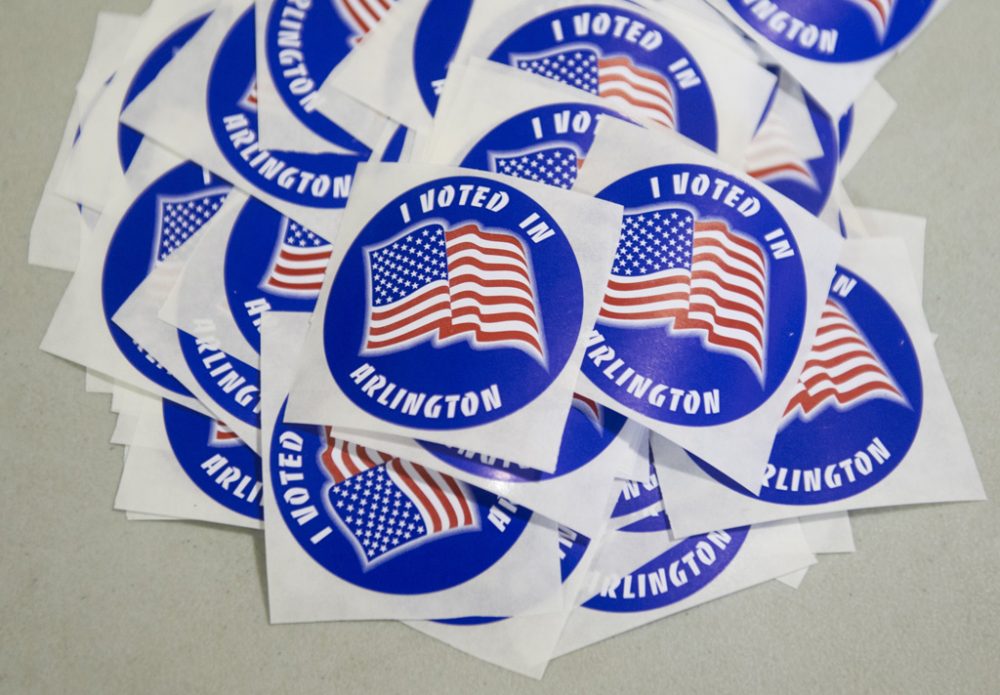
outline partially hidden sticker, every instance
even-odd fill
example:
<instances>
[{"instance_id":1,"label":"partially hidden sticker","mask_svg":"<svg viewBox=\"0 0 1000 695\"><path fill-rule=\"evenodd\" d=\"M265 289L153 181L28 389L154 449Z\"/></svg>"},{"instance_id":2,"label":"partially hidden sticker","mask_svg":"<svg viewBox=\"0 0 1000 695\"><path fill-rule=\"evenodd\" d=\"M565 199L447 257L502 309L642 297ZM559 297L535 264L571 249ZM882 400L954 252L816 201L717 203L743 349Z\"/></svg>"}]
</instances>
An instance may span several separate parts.
<instances>
[{"instance_id":1,"label":"partially hidden sticker","mask_svg":"<svg viewBox=\"0 0 1000 695\"><path fill-rule=\"evenodd\" d=\"M531 20L513 32L491 52L490 59L578 88L605 99L609 107L627 114L633 113L672 129L714 151L718 145L718 128L713 97L700 67L684 45L666 29L644 14L625 8L594 3L556 10Z\"/></svg>"},{"instance_id":2,"label":"partially hidden sticker","mask_svg":"<svg viewBox=\"0 0 1000 695\"><path fill-rule=\"evenodd\" d=\"M164 426L171 448L179 464L194 484L204 493L227 509L247 517L259 520L263 518L262 502L261 459L221 422L164 399L162 413Z\"/></svg>"},{"instance_id":3,"label":"partially hidden sticker","mask_svg":"<svg viewBox=\"0 0 1000 695\"><path fill-rule=\"evenodd\" d=\"M287 528L306 553L329 572L347 582L374 591L392 594L424 594L459 586L489 569L515 545L532 514L497 496L421 466L340 440L326 428L285 424L283 407L272 437L269 465L275 500Z\"/></svg>"},{"instance_id":4,"label":"partially hidden sticker","mask_svg":"<svg viewBox=\"0 0 1000 695\"><path fill-rule=\"evenodd\" d=\"M788 405L765 472L759 499L777 504L810 505L841 500L860 494L881 482L899 466L913 443L921 422L923 391L920 366L910 336L890 304L864 279L838 266L831 292L821 316L817 333L795 391ZM751 496L745 489L692 455L692 459L712 477L739 493Z\"/></svg>"},{"instance_id":5,"label":"partially hidden sticker","mask_svg":"<svg viewBox=\"0 0 1000 695\"><path fill-rule=\"evenodd\" d=\"M714 168L689 163L654 167L628 175L604 189L597 196L625 206L623 226L606 294L584 358L583 373L600 389L620 403L660 422L689 426L711 426L733 421L761 407L785 379L802 339L806 300L805 275L797 245L783 217L764 195L745 182Z\"/></svg>"}]
</instances>

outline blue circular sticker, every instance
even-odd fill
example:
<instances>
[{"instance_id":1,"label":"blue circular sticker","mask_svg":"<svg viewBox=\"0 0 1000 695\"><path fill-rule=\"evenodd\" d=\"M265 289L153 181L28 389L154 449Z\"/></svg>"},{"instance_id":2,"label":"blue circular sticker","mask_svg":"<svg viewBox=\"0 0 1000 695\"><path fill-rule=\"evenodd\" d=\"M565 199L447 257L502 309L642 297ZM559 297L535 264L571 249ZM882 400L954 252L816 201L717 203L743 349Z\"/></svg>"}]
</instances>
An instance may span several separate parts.
<instances>
[{"instance_id":1,"label":"blue circular sticker","mask_svg":"<svg viewBox=\"0 0 1000 695\"><path fill-rule=\"evenodd\" d=\"M786 409L784 421L774 443L759 499L777 504L812 505L846 499L870 489L894 472L911 447L920 426L923 394L920 367L910 336L892 307L869 283L844 268L838 268L833 289L820 319L816 337L795 392ZM714 478L738 492L751 496L746 490L694 456L693 460Z\"/></svg>"},{"instance_id":2,"label":"blue circular sticker","mask_svg":"<svg viewBox=\"0 0 1000 695\"><path fill-rule=\"evenodd\" d=\"M512 117L494 128L480 139L469 151L460 166L503 174L567 189L573 188L579 170L592 144L597 125L604 116L618 116L612 109L581 103L559 103L531 109Z\"/></svg>"},{"instance_id":3,"label":"blue circular sticker","mask_svg":"<svg viewBox=\"0 0 1000 695\"><path fill-rule=\"evenodd\" d=\"M284 201L316 208L341 208L345 206L355 168L366 156L331 154L305 154L261 149L258 142L256 77L254 54L254 12L252 6L235 24L223 41L210 72L207 95L209 125L219 149L230 165L253 185Z\"/></svg>"},{"instance_id":4,"label":"blue circular sticker","mask_svg":"<svg viewBox=\"0 0 1000 695\"><path fill-rule=\"evenodd\" d=\"M250 197L235 221L226 247L224 263L224 281L229 310L243 337L256 353L260 352L260 323L262 315L270 310L309 313L315 307L332 248L331 243L255 199Z\"/></svg>"},{"instance_id":5,"label":"blue circular sticker","mask_svg":"<svg viewBox=\"0 0 1000 695\"><path fill-rule=\"evenodd\" d=\"M263 520L262 500L261 459L230 430L221 423L194 411L164 399L163 404L163 422L172 451L184 471L200 490L227 509L252 519Z\"/></svg>"},{"instance_id":6,"label":"blue circular sticker","mask_svg":"<svg viewBox=\"0 0 1000 695\"><path fill-rule=\"evenodd\" d=\"M683 44L663 27L640 11L610 5L588 4L552 11L529 21L516 30L491 52L490 59L578 88L603 98L611 108L638 115L671 128L711 150L717 149L718 139L716 113L712 95L701 68Z\"/></svg>"},{"instance_id":7,"label":"blue circular sticker","mask_svg":"<svg viewBox=\"0 0 1000 695\"><path fill-rule=\"evenodd\" d=\"M565 366L578 339L583 305L581 276L571 244L550 214L536 201L510 184L476 176L456 176L426 182L396 197L368 221L347 252L334 278L323 322L327 364L340 388L358 407L379 419L407 426L439 430L468 427L498 420L527 405L546 389Z\"/></svg>"},{"instance_id":8,"label":"blue circular sticker","mask_svg":"<svg viewBox=\"0 0 1000 695\"><path fill-rule=\"evenodd\" d=\"M695 164L669 164L635 172L606 187L598 196L625 206L622 232L597 324L588 342L582 371L593 383L618 402L655 420L689 426L712 426L735 420L762 406L784 380L799 348L805 316L806 297L805 274L795 239L780 213L758 189L720 170Z\"/></svg>"},{"instance_id":9,"label":"blue circular sticker","mask_svg":"<svg viewBox=\"0 0 1000 695\"><path fill-rule=\"evenodd\" d=\"M287 528L308 555L328 571L343 580L369 590L394 594L419 594L445 590L468 581L488 570L514 546L527 524L532 512L515 506L501 498L429 469L333 438L325 428L285 424L283 406L273 433L269 462L275 500Z\"/></svg>"},{"instance_id":10,"label":"blue circular sticker","mask_svg":"<svg viewBox=\"0 0 1000 695\"><path fill-rule=\"evenodd\" d=\"M253 427L260 428L261 397L260 388L260 371L256 368L222 350L217 339L210 331L196 335L178 330L178 341L184 360L194 379L211 399L228 414Z\"/></svg>"},{"instance_id":11,"label":"blue circular sticker","mask_svg":"<svg viewBox=\"0 0 1000 695\"><path fill-rule=\"evenodd\" d=\"M421 446L440 460L468 473L484 478L501 482L540 482L553 479L577 470L594 460L613 442L625 424L625 417L586 398L576 394L563 433L556 467L553 474L523 466L490 455L471 452L455 447L450 447L435 443L418 441Z\"/></svg>"},{"instance_id":12,"label":"blue circular sticker","mask_svg":"<svg viewBox=\"0 0 1000 695\"><path fill-rule=\"evenodd\" d=\"M426 108L433 115L436 111L439 95L445 79L448 67L460 42L472 5L472 0L429 0L418 23L414 40L412 65L417 89Z\"/></svg>"},{"instance_id":13,"label":"blue circular sticker","mask_svg":"<svg viewBox=\"0 0 1000 695\"><path fill-rule=\"evenodd\" d=\"M102 272L102 307L109 331L122 356L143 375L161 387L180 395L190 396L187 390L111 319L151 271L204 225L221 206L230 189L229 185L194 164L185 163L166 173L139 195L122 218L110 241Z\"/></svg>"},{"instance_id":14,"label":"blue circular sticker","mask_svg":"<svg viewBox=\"0 0 1000 695\"><path fill-rule=\"evenodd\" d=\"M626 613L660 609L688 598L707 586L727 568L743 546L749 531L749 526L692 536L676 542L654 559L622 577L606 577L599 593L583 604L584 608L607 612ZM621 495L612 516L616 518L632 513L643 506L662 501L652 464L650 483L627 485ZM614 532L662 533L670 529L669 518L662 512Z\"/></svg>"},{"instance_id":15,"label":"blue circular sticker","mask_svg":"<svg viewBox=\"0 0 1000 695\"><path fill-rule=\"evenodd\" d=\"M149 55L140 67L128 88L121 109L122 113L144 89L149 86L160 72L181 48L188 43L206 21L209 15L205 14L185 24L161 42ZM142 134L126 125L120 123L118 131L118 152L123 171L127 171L136 153L143 138Z\"/></svg>"},{"instance_id":16,"label":"blue circular sticker","mask_svg":"<svg viewBox=\"0 0 1000 695\"><path fill-rule=\"evenodd\" d=\"M369 30L369 22L377 22L383 8L391 7L389 0L372 0L368 2L303 2L299 0L277 0L273 5L265 30L265 48L267 63L272 81L283 102L299 121L317 135L334 144L357 153L368 154L370 149L317 110L320 98L317 91L332 71ZM357 12L369 6L378 13L376 17Z\"/></svg>"},{"instance_id":17,"label":"blue circular sticker","mask_svg":"<svg viewBox=\"0 0 1000 695\"><path fill-rule=\"evenodd\" d=\"M822 154L812 159L806 159L798 154L793 139L782 124L763 125L768 123L768 113L762 120L762 128L757 131L761 139L755 142L758 151L765 155L760 162L760 168L747 172L792 200L817 217L823 210L830 196L836 180L836 174L841 154L839 145L838 128L818 103L803 90L803 95L810 120L810 124L822 149ZM769 110L774 103L772 99Z\"/></svg>"},{"instance_id":18,"label":"blue circular sticker","mask_svg":"<svg viewBox=\"0 0 1000 695\"><path fill-rule=\"evenodd\" d=\"M864 60L876 56L892 49L913 32L934 4L934 0L728 0L732 9L754 29L781 48L806 58L823 62L840 63Z\"/></svg>"}]
</instances>

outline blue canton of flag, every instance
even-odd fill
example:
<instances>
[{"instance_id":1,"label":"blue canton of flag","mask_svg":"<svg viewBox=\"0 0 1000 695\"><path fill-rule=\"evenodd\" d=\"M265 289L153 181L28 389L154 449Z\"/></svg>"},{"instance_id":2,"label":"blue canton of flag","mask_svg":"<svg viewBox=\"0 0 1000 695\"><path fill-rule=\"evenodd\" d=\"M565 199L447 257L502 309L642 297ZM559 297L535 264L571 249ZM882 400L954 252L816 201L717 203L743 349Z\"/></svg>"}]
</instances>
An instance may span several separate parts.
<instances>
[{"instance_id":1,"label":"blue canton of flag","mask_svg":"<svg viewBox=\"0 0 1000 695\"><path fill-rule=\"evenodd\" d=\"M576 181L580 159L576 150L568 146L544 146L537 148L531 148L515 152L490 153L490 165L494 172L550 185L570 190Z\"/></svg>"},{"instance_id":2,"label":"blue canton of flag","mask_svg":"<svg viewBox=\"0 0 1000 695\"><path fill-rule=\"evenodd\" d=\"M419 512L413 503L389 477L386 466L382 465L365 471L331 487L329 494L331 504L344 529L353 541L366 566L374 563L395 551L427 536L427 529Z\"/></svg>"},{"instance_id":3,"label":"blue canton of flag","mask_svg":"<svg viewBox=\"0 0 1000 695\"><path fill-rule=\"evenodd\" d=\"M373 282L372 302L377 308L411 296L439 281L447 282L447 265L444 229L441 224L434 224L413 231L384 246L369 252L369 260Z\"/></svg>"},{"instance_id":4,"label":"blue canton of flag","mask_svg":"<svg viewBox=\"0 0 1000 695\"><path fill-rule=\"evenodd\" d=\"M157 204L156 242L154 246L153 266L158 265L164 261L212 218L222 205L229 191L229 187L219 187L177 196L158 196Z\"/></svg>"},{"instance_id":5,"label":"blue canton of flag","mask_svg":"<svg viewBox=\"0 0 1000 695\"><path fill-rule=\"evenodd\" d=\"M599 62L597 52L592 49L579 47L571 50L561 50L528 56L514 56L512 62L519 69L543 76L586 91L595 95L599 93Z\"/></svg>"}]
</instances>

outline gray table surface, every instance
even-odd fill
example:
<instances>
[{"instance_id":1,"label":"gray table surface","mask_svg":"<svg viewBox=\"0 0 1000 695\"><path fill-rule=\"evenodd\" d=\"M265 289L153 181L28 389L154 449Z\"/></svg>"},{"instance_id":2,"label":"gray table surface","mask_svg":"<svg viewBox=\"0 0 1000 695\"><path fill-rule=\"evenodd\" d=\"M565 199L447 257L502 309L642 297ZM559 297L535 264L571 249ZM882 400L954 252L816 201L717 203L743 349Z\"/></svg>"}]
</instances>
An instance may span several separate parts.
<instances>
[{"instance_id":1,"label":"gray table surface","mask_svg":"<svg viewBox=\"0 0 1000 695\"><path fill-rule=\"evenodd\" d=\"M69 276L27 266L27 233L65 121L99 9L141 12L144 0L0 1L0 231L9 242L0 262L0 692L308 692L312 693L509 691L598 692L821 692L928 693L1000 692L1000 517L995 503L930 506L853 514L857 553L824 558L797 592L772 583L681 614L555 661L541 684L485 664L392 622L269 626L265 608L262 539L253 533L187 523L129 523L111 508L121 465L121 450L107 443L114 423L106 397L83 394L83 371L36 349ZM1000 68L1000 3L967 0L951 6L880 78L900 104L893 121L847 182L855 203L928 217L926 310L937 333L940 356L989 493L1000 491L998 406L997 217L1000 112L995 81Z\"/></svg>"}]
</instances>

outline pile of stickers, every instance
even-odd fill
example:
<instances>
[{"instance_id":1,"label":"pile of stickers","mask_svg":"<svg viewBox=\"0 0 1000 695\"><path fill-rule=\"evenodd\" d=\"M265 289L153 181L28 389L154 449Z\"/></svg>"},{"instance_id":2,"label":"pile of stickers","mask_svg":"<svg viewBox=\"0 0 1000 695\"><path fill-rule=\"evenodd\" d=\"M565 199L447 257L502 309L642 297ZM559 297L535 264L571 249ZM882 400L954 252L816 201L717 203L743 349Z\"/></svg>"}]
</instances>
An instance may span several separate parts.
<instances>
[{"instance_id":1,"label":"pile of stickers","mask_svg":"<svg viewBox=\"0 0 1000 695\"><path fill-rule=\"evenodd\" d=\"M115 505L131 519L206 521L264 530L270 621L397 620L479 658L539 678L551 658L773 578L796 588L818 554L852 552L849 510L984 498L983 488L942 373L921 302L924 220L851 206L841 182L890 118L895 103L872 78L946 3L923 0L255 0L155 0L142 17L103 14L60 151L31 234L31 262L74 272L41 349L86 367L88 391L110 393L125 461Z\"/></svg>"}]
</instances>

